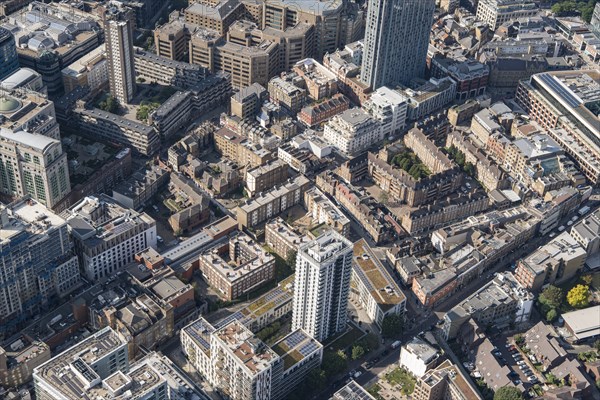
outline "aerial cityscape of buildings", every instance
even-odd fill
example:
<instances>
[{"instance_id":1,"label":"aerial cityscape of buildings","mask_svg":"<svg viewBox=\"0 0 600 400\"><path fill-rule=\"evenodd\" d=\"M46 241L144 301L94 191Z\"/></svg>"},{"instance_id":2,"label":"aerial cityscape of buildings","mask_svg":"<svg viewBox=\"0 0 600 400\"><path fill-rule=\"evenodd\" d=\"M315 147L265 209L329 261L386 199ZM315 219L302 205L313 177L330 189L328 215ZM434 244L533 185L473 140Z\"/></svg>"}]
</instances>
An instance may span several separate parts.
<instances>
[{"instance_id":1,"label":"aerial cityscape of buildings","mask_svg":"<svg viewBox=\"0 0 600 400\"><path fill-rule=\"evenodd\" d=\"M600 400L600 1L552 0L8 0L0 2L0 399L15 400L359 400L512 400L525 399Z\"/></svg>"}]
</instances>

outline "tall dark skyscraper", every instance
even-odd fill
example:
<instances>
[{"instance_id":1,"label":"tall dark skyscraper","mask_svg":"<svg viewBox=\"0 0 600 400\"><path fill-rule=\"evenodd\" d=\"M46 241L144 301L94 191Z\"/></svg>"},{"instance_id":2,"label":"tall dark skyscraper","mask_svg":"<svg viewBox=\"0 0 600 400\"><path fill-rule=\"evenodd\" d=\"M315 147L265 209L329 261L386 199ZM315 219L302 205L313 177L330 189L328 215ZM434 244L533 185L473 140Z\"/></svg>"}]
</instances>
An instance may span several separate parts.
<instances>
[{"instance_id":1,"label":"tall dark skyscraper","mask_svg":"<svg viewBox=\"0 0 600 400\"><path fill-rule=\"evenodd\" d=\"M18 58L15 41L14 37L10 31L0 26L0 80L8 76L14 72L19 68Z\"/></svg>"},{"instance_id":2,"label":"tall dark skyscraper","mask_svg":"<svg viewBox=\"0 0 600 400\"><path fill-rule=\"evenodd\" d=\"M425 64L429 40L429 36L435 8L435 0L369 0L368 5L363 57L361 75L361 80L374 90L382 86L398 84L408 85L411 79L424 76Z\"/></svg>"},{"instance_id":3,"label":"tall dark skyscraper","mask_svg":"<svg viewBox=\"0 0 600 400\"><path fill-rule=\"evenodd\" d=\"M109 70L109 84L111 94L115 97L122 103L127 103L131 101L135 94L136 88L134 62L133 37L131 22L120 10L112 10L113 13L107 17L105 28L107 55Z\"/></svg>"}]
</instances>

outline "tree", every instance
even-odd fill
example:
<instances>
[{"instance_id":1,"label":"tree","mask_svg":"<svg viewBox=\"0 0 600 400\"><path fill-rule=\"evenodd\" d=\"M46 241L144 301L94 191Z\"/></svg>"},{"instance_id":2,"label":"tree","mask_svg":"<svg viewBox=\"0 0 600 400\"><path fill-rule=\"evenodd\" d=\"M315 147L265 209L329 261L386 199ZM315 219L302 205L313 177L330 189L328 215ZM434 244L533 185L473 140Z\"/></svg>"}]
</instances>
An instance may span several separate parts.
<instances>
[{"instance_id":1,"label":"tree","mask_svg":"<svg viewBox=\"0 0 600 400\"><path fill-rule=\"evenodd\" d=\"M563 301L564 293L562 289L556 286L550 285L543 290L539 296L539 300L540 304L547 306L547 308L552 309L559 308Z\"/></svg>"},{"instance_id":2,"label":"tree","mask_svg":"<svg viewBox=\"0 0 600 400\"><path fill-rule=\"evenodd\" d=\"M373 333L369 333L358 341L357 344L359 344L365 351L367 353L371 351L376 350L379 346L379 341L378 337L374 334Z\"/></svg>"},{"instance_id":3,"label":"tree","mask_svg":"<svg viewBox=\"0 0 600 400\"><path fill-rule=\"evenodd\" d=\"M523 398L520 390L513 386L505 386L498 389L495 393L493 399L496 400L519 400Z\"/></svg>"},{"instance_id":4,"label":"tree","mask_svg":"<svg viewBox=\"0 0 600 400\"><path fill-rule=\"evenodd\" d=\"M286 263L288 267L289 267L293 270L295 270L297 253L297 252L293 250L291 251L290 251L286 259Z\"/></svg>"},{"instance_id":5,"label":"tree","mask_svg":"<svg viewBox=\"0 0 600 400\"><path fill-rule=\"evenodd\" d=\"M383 336L388 338L395 337L401 334L403 330L404 321L402 317L396 314L392 314L387 316L383 319L381 332Z\"/></svg>"},{"instance_id":6,"label":"tree","mask_svg":"<svg viewBox=\"0 0 600 400\"><path fill-rule=\"evenodd\" d=\"M340 373L344 371L347 367L347 355L343 351L339 350L334 353L328 352L324 353L322 365L327 378L331 378Z\"/></svg>"},{"instance_id":7,"label":"tree","mask_svg":"<svg viewBox=\"0 0 600 400\"><path fill-rule=\"evenodd\" d=\"M583 283L584 284L589 286L592 284L593 278L591 274L587 274L582 276L581 275L581 280Z\"/></svg>"},{"instance_id":8,"label":"tree","mask_svg":"<svg viewBox=\"0 0 600 400\"><path fill-rule=\"evenodd\" d=\"M464 169L465 173L472 177L475 176L475 172L476 172L474 164L467 162L465 165Z\"/></svg>"},{"instance_id":9,"label":"tree","mask_svg":"<svg viewBox=\"0 0 600 400\"><path fill-rule=\"evenodd\" d=\"M599 339L595 341L593 345L596 350L596 351L600 353L600 339Z\"/></svg>"},{"instance_id":10,"label":"tree","mask_svg":"<svg viewBox=\"0 0 600 400\"><path fill-rule=\"evenodd\" d=\"M308 387L314 390L322 390L325 386L327 378L324 370L320 368L314 368L307 374L306 383Z\"/></svg>"},{"instance_id":11,"label":"tree","mask_svg":"<svg viewBox=\"0 0 600 400\"><path fill-rule=\"evenodd\" d=\"M567 295L567 300L569 304L573 307L578 308L583 308L589 306L589 299L590 295L589 290L589 286L578 284L569 291Z\"/></svg>"},{"instance_id":12,"label":"tree","mask_svg":"<svg viewBox=\"0 0 600 400\"><path fill-rule=\"evenodd\" d=\"M523 335L522 334L518 334L514 336L515 343L520 346L524 343L525 339Z\"/></svg>"},{"instance_id":13,"label":"tree","mask_svg":"<svg viewBox=\"0 0 600 400\"><path fill-rule=\"evenodd\" d=\"M548 322L552 322L557 318L558 314L556 310L556 309L553 308L549 310L546 315L546 319Z\"/></svg>"},{"instance_id":14,"label":"tree","mask_svg":"<svg viewBox=\"0 0 600 400\"><path fill-rule=\"evenodd\" d=\"M352 347L352 359L355 360L359 359L365 355L365 349L361 346L357 344Z\"/></svg>"},{"instance_id":15,"label":"tree","mask_svg":"<svg viewBox=\"0 0 600 400\"><path fill-rule=\"evenodd\" d=\"M110 95L104 101L100 102L99 107L101 109L107 112L112 113L116 113L119 109L119 103L117 99L114 96Z\"/></svg>"},{"instance_id":16,"label":"tree","mask_svg":"<svg viewBox=\"0 0 600 400\"><path fill-rule=\"evenodd\" d=\"M389 199L389 195L386 191L382 191L380 194L378 199L380 203L385 204L387 203Z\"/></svg>"}]
</instances>

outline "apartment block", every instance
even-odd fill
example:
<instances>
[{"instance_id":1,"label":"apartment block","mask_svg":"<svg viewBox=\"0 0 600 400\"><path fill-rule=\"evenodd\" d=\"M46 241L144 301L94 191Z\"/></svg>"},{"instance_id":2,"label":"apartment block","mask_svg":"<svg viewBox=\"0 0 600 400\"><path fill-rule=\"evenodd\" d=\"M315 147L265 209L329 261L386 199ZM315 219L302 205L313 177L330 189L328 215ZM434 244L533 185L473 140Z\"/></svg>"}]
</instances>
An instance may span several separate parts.
<instances>
[{"instance_id":1,"label":"apartment block","mask_svg":"<svg viewBox=\"0 0 600 400\"><path fill-rule=\"evenodd\" d=\"M219 328L235 320L239 322L255 333L286 316L290 315L292 311L294 274L279 282L275 288L270 290L263 295L257 298L246 306L235 313L215 323L215 327Z\"/></svg>"},{"instance_id":2,"label":"apartment block","mask_svg":"<svg viewBox=\"0 0 600 400\"><path fill-rule=\"evenodd\" d=\"M273 159L273 154L268 150L263 147L252 144L243 136L236 133L225 127L223 127L214 133L214 144L217 151L223 156L233 161L241 166L249 166L253 168L258 167L265 164Z\"/></svg>"},{"instance_id":3,"label":"apartment block","mask_svg":"<svg viewBox=\"0 0 600 400\"><path fill-rule=\"evenodd\" d=\"M294 65L293 70L297 75L303 79L309 97L316 101L331 97L338 92L337 77L320 63L311 58L307 58L299 61Z\"/></svg>"},{"instance_id":4,"label":"apartment block","mask_svg":"<svg viewBox=\"0 0 600 400\"><path fill-rule=\"evenodd\" d=\"M134 209L138 209L150 203L151 199L161 190L165 187L169 179L169 174L167 170L154 165L148 169L144 168L135 172L127 179L115 186L112 190L112 196L118 203L127 208Z\"/></svg>"},{"instance_id":5,"label":"apartment block","mask_svg":"<svg viewBox=\"0 0 600 400\"><path fill-rule=\"evenodd\" d=\"M351 378L348 383L340 389L334 393L330 400L342 400L353 399L372 400L376 399L365 389L357 383Z\"/></svg>"},{"instance_id":6,"label":"apartment block","mask_svg":"<svg viewBox=\"0 0 600 400\"><path fill-rule=\"evenodd\" d=\"M384 137L390 137L400 132L404 129L407 117L407 100L403 95L396 91L384 86L379 88L371 94L369 100L363 103L362 107L374 118L378 120L381 124Z\"/></svg>"},{"instance_id":7,"label":"apartment block","mask_svg":"<svg viewBox=\"0 0 600 400\"><path fill-rule=\"evenodd\" d=\"M404 316L406 306L406 297L393 278L387 271L386 268L379 260L364 238L353 244L353 252L354 262L351 282L350 297L356 299L364 310L372 322L375 323L381 330L383 321L387 316L394 315Z\"/></svg>"},{"instance_id":8,"label":"apartment block","mask_svg":"<svg viewBox=\"0 0 600 400\"><path fill-rule=\"evenodd\" d=\"M376 200L362 193L354 186L341 181L338 176L329 171L318 175L316 181L316 185L322 192L331 194L342 208L347 212L350 213L355 220L360 222L362 227L375 243L381 243L388 239L391 231L393 227L398 228L399 226L387 213Z\"/></svg>"},{"instance_id":9,"label":"apartment block","mask_svg":"<svg viewBox=\"0 0 600 400\"><path fill-rule=\"evenodd\" d=\"M366 150L373 145L383 140L383 136L381 127L381 123L370 116L361 109L356 108L347 110L340 114L335 116L325 124L323 139L342 152L348 155L355 155Z\"/></svg>"},{"instance_id":10,"label":"apartment block","mask_svg":"<svg viewBox=\"0 0 600 400\"><path fill-rule=\"evenodd\" d=\"M138 80L142 79L146 82L151 83L156 83L166 86L173 86L180 89L188 89L199 84L206 76L206 71L203 67L185 62L172 60L166 57L138 49L136 49L134 55L134 61L136 77Z\"/></svg>"},{"instance_id":11,"label":"apartment block","mask_svg":"<svg viewBox=\"0 0 600 400\"><path fill-rule=\"evenodd\" d=\"M523 259L519 260L515 274L516 278L521 285L534 292L540 291L544 285L565 282L577 275L583 268L587 256L586 252L572 236L568 232L564 232L550 242Z\"/></svg>"},{"instance_id":12,"label":"apartment block","mask_svg":"<svg viewBox=\"0 0 600 400\"><path fill-rule=\"evenodd\" d=\"M455 193L451 194L446 197L436 200L432 203L422 205L416 208L402 210L400 219L402 227L405 231L412 235L422 235L432 230L477 214L488 209L490 200L487 194L480 190L473 190L468 193Z\"/></svg>"},{"instance_id":13,"label":"apartment block","mask_svg":"<svg viewBox=\"0 0 600 400\"><path fill-rule=\"evenodd\" d=\"M417 380L414 391L412 396L414 400L434 400L442 398L451 399L466 399L481 400L482 398L478 390L474 387L469 378L465 376L459 368L447 359L435 368L430 370Z\"/></svg>"},{"instance_id":14,"label":"apartment block","mask_svg":"<svg viewBox=\"0 0 600 400\"><path fill-rule=\"evenodd\" d=\"M236 216L240 226L243 227L253 228L272 218L281 214L286 210L298 204L302 204L304 192L309 188L310 181L302 174L297 177L289 180L285 183L246 201L245 203L235 209Z\"/></svg>"},{"instance_id":15,"label":"apartment block","mask_svg":"<svg viewBox=\"0 0 600 400\"><path fill-rule=\"evenodd\" d=\"M429 204L436 200L455 192L459 189L462 184L465 175L456 166L441 173L422 178L417 180L406 172L389 164L372 153L368 153L368 166L369 174L378 186L383 190L389 193L390 198L403 202L411 206L417 206Z\"/></svg>"},{"instance_id":16,"label":"apartment block","mask_svg":"<svg viewBox=\"0 0 600 400\"><path fill-rule=\"evenodd\" d=\"M297 253L299 246L308 242L310 238L306 235L304 235L297 232L285 222L282 218L278 217L268 222L265 226L265 243L278 255L286 261L292 253Z\"/></svg>"},{"instance_id":17,"label":"apartment block","mask_svg":"<svg viewBox=\"0 0 600 400\"><path fill-rule=\"evenodd\" d=\"M182 392L198 397L205 396L187 376L178 371L172 362L166 357L154 352L150 352L142 358L134 362L132 355L128 354L126 341L123 334L107 327L91 335L40 366L34 369L34 385L36 397L41 400L93 398L101 398L130 396L144 400L183 399Z\"/></svg>"},{"instance_id":18,"label":"apartment block","mask_svg":"<svg viewBox=\"0 0 600 400\"><path fill-rule=\"evenodd\" d=\"M330 230L308 243L301 246L297 252L292 323L292 329L301 329L317 340L323 341L335 334L345 330L347 322L347 307L352 271L352 243L335 231Z\"/></svg>"},{"instance_id":19,"label":"apartment block","mask_svg":"<svg viewBox=\"0 0 600 400\"><path fill-rule=\"evenodd\" d=\"M294 114L298 113L302 108L306 100L306 90L296 85L292 82L281 77L275 77L269 81L269 96L272 103L282 106L289 111Z\"/></svg>"},{"instance_id":20,"label":"apartment block","mask_svg":"<svg viewBox=\"0 0 600 400\"><path fill-rule=\"evenodd\" d=\"M154 220L146 214L123 208L111 198L103 194L96 197L88 196L61 214L67 218L70 231L75 243L75 252L78 256L80 265L88 280L95 281L111 276L121 270L134 259L135 254L149 247L156 247L156 225Z\"/></svg>"},{"instance_id":21,"label":"apartment block","mask_svg":"<svg viewBox=\"0 0 600 400\"><path fill-rule=\"evenodd\" d=\"M108 82L109 78L108 69L108 65L106 55L106 46L103 44L61 70L65 94L68 94L80 86L89 86L90 91L94 93L100 90L108 88Z\"/></svg>"},{"instance_id":22,"label":"apartment block","mask_svg":"<svg viewBox=\"0 0 600 400\"><path fill-rule=\"evenodd\" d=\"M108 290L99 294L104 301L96 299L88 304L89 320L92 327L99 330L107 326L123 334L128 346L128 354L135 358L144 353L144 349L152 349L164 342L174 334L174 319L173 306L148 293L144 293L131 299L116 296ZM110 300L111 304L107 304Z\"/></svg>"},{"instance_id":23,"label":"apartment block","mask_svg":"<svg viewBox=\"0 0 600 400\"><path fill-rule=\"evenodd\" d=\"M401 348L399 365L411 373L418 378L422 378L427 372L429 370L435 367L439 362L440 355L437 349L427 342L418 337L414 337Z\"/></svg>"},{"instance_id":24,"label":"apartment block","mask_svg":"<svg viewBox=\"0 0 600 400\"><path fill-rule=\"evenodd\" d=\"M270 347L256 337L249 329L239 322L234 320L219 327L215 327L202 318L181 330L182 349L192 364L207 381L220 392L226 395L233 400L282 400L304 379L310 370L321 365L323 346L301 330L295 330Z\"/></svg>"},{"instance_id":25,"label":"apartment block","mask_svg":"<svg viewBox=\"0 0 600 400\"><path fill-rule=\"evenodd\" d=\"M11 198L20 198L27 195L43 204L49 208L53 207L63 199L71 190L69 177L67 155L63 150L59 140L37 133L30 133L26 131L14 131L0 127L0 174L0 192ZM9 105L14 103L15 107L20 106L16 99L8 97L0 101ZM40 117L39 121L43 124L45 118ZM32 126L36 120L31 120Z\"/></svg>"},{"instance_id":26,"label":"apartment block","mask_svg":"<svg viewBox=\"0 0 600 400\"><path fill-rule=\"evenodd\" d=\"M453 308L444 315L444 321L443 330L446 341L455 338L463 324L472 317L481 327L492 323L500 329L515 323L527 322L531 314L534 302L534 295L517 281L511 272L497 274L493 280L486 284Z\"/></svg>"},{"instance_id":27,"label":"apartment block","mask_svg":"<svg viewBox=\"0 0 600 400\"><path fill-rule=\"evenodd\" d=\"M287 180L289 175L289 168L288 164L278 159L277 159L264 165L251 169L246 172L246 186L251 197L261 192L267 191Z\"/></svg>"},{"instance_id":28,"label":"apartment block","mask_svg":"<svg viewBox=\"0 0 600 400\"><path fill-rule=\"evenodd\" d=\"M447 135L446 147L455 147L465 155L465 162L470 163L474 165L477 179L487 191L507 189L511 186L508 179L508 174L490 157L474 144L470 137L459 131L453 131Z\"/></svg>"},{"instance_id":29,"label":"apartment block","mask_svg":"<svg viewBox=\"0 0 600 400\"><path fill-rule=\"evenodd\" d=\"M26 197L7 206L0 206L0 239L4 250L1 257L2 267L2 276L0 280L0 318L1 324L0 335L10 335L19 325L37 312L54 297L64 298L81 285L79 270L71 241L68 234L66 221L41 204Z\"/></svg>"},{"instance_id":30,"label":"apartment block","mask_svg":"<svg viewBox=\"0 0 600 400\"><path fill-rule=\"evenodd\" d=\"M445 77L440 79L431 78L428 82L415 89L405 89L402 93L407 99L408 104L407 113L407 120L412 121L420 120L424 117L441 109L455 100L457 85L455 81L449 77Z\"/></svg>"},{"instance_id":31,"label":"apartment block","mask_svg":"<svg viewBox=\"0 0 600 400\"><path fill-rule=\"evenodd\" d=\"M267 100L268 94L267 90L261 85L257 83L254 83L247 87L240 89L236 94L231 97L231 114L242 119L254 119L258 114L260 109L265 101Z\"/></svg>"},{"instance_id":32,"label":"apartment block","mask_svg":"<svg viewBox=\"0 0 600 400\"><path fill-rule=\"evenodd\" d=\"M160 145L160 139L155 129L151 126L119 116L115 114L109 113L96 108L90 109L76 108L74 117L81 132L99 139L119 143L130 147L139 153L146 155L152 155L157 151Z\"/></svg>"},{"instance_id":33,"label":"apartment block","mask_svg":"<svg viewBox=\"0 0 600 400\"><path fill-rule=\"evenodd\" d=\"M200 268L204 278L217 292L224 299L230 301L236 299L275 278L275 258L263 249L247 235L242 232L230 239L228 243L214 247L203 253L199 258Z\"/></svg>"},{"instance_id":34,"label":"apartment block","mask_svg":"<svg viewBox=\"0 0 600 400\"><path fill-rule=\"evenodd\" d=\"M331 98L327 99L320 103L312 105L302 108L298 116L298 120L302 122L307 126L311 128L320 125L329 120L334 116L339 114L349 109L350 105L349 99L339 92Z\"/></svg>"},{"instance_id":35,"label":"apartment block","mask_svg":"<svg viewBox=\"0 0 600 400\"><path fill-rule=\"evenodd\" d=\"M499 28L502 24L516 19L534 17L539 11L537 5L532 1L508 0L483 0L478 3L476 15L477 19L486 23L494 31Z\"/></svg>"},{"instance_id":36,"label":"apartment block","mask_svg":"<svg viewBox=\"0 0 600 400\"><path fill-rule=\"evenodd\" d=\"M124 372L129 371L130 366L126 340L123 335L108 327L93 334L35 369L33 374L36 397L41 400L68 399L80 397L81 393L94 394L109 393L103 385L99 385L102 381L112 379L116 385L108 386L113 389L113 393L119 393L119 387L118 383L132 385L132 379L125 379ZM61 369L63 381L58 379L57 368L61 365L66 365L70 367ZM159 379L158 373L147 384L156 383ZM144 388L145 384L138 381L134 384L139 389ZM140 395L140 390L136 391Z\"/></svg>"},{"instance_id":37,"label":"apartment block","mask_svg":"<svg viewBox=\"0 0 600 400\"><path fill-rule=\"evenodd\" d=\"M574 224L570 231L570 235L575 239L586 252L589 257L596 254L600 251L600 209L596 209L595 211L581 219L580 221Z\"/></svg>"},{"instance_id":38,"label":"apartment block","mask_svg":"<svg viewBox=\"0 0 600 400\"><path fill-rule=\"evenodd\" d=\"M333 229L344 236L348 235L350 231L350 221L346 216L322 191L315 187L314 187L305 192L304 197L304 203L312 219L312 223L318 226L323 224Z\"/></svg>"},{"instance_id":39,"label":"apartment block","mask_svg":"<svg viewBox=\"0 0 600 400\"><path fill-rule=\"evenodd\" d=\"M213 109L226 102L232 91L229 74L217 72L199 80L198 83L184 91L178 91L149 115L147 123L154 127L159 134L163 137L169 137L176 133L187 129L193 120L193 116Z\"/></svg>"},{"instance_id":40,"label":"apartment block","mask_svg":"<svg viewBox=\"0 0 600 400\"><path fill-rule=\"evenodd\" d=\"M34 368L48 361L51 357L50 349L48 345L40 341L30 341L23 335L14 340L7 348L0 347L0 382L4 388L15 388L25 384L31 381Z\"/></svg>"},{"instance_id":41,"label":"apartment block","mask_svg":"<svg viewBox=\"0 0 600 400\"><path fill-rule=\"evenodd\" d=\"M488 66L477 61L471 60L461 62L457 62L451 59L441 58L432 58L432 76L439 78L447 76L451 77L456 83L456 101L461 102L481 95L485 93L489 81L490 71Z\"/></svg>"}]
</instances>

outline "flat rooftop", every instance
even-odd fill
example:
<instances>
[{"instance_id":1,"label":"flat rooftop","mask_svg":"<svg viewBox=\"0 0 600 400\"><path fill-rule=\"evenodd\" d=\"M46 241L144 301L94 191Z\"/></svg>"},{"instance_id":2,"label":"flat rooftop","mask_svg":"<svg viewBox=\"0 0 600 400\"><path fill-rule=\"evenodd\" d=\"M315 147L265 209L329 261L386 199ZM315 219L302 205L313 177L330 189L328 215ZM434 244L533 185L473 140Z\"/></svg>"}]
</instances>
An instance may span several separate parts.
<instances>
[{"instance_id":1,"label":"flat rooftop","mask_svg":"<svg viewBox=\"0 0 600 400\"><path fill-rule=\"evenodd\" d=\"M46 4L36 1L30 5L10 15L8 19L9 23L4 26L13 32L19 51L32 55L36 55L45 51L54 51L60 55L64 54L93 37L98 35L101 30L97 20L94 16L63 4L59 6L55 3Z\"/></svg>"},{"instance_id":2,"label":"flat rooftop","mask_svg":"<svg viewBox=\"0 0 600 400\"><path fill-rule=\"evenodd\" d=\"M373 298L384 312L396 305L406 301L406 297L378 259L364 239L362 239L354 243L353 251L354 261L354 271L365 286L369 289L370 293Z\"/></svg>"},{"instance_id":3,"label":"flat rooftop","mask_svg":"<svg viewBox=\"0 0 600 400\"><path fill-rule=\"evenodd\" d=\"M322 235L299 248L298 254L318 265L326 262L348 252L352 249L352 242L351 242L340 234L332 230L330 230Z\"/></svg>"},{"instance_id":4,"label":"flat rooftop","mask_svg":"<svg viewBox=\"0 0 600 400\"><path fill-rule=\"evenodd\" d=\"M54 357L34 370L34 375L44 380L67 399L78 400L93 400L99 396L106 395L107 390L97 384L90 388L92 382L106 377L101 377L90 367L97 361L122 348L126 349L127 344L126 340L112 329L107 327L73 346L64 352Z\"/></svg>"},{"instance_id":5,"label":"flat rooftop","mask_svg":"<svg viewBox=\"0 0 600 400\"><path fill-rule=\"evenodd\" d=\"M124 208L113 199L106 195L102 194L98 197L90 196L86 197L69 209L64 211L61 215L65 217L71 229L72 234L80 240L85 242L86 246L93 247L103 242L107 242L119 236L141 224L154 225L155 221L145 213L139 213L133 210Z\"/></svg>"},{"instance_id":6,"label":"flat rooftop","mask_svg":"<svg viewBox=\"0 0 600 400\"><path fill-rule=\"evenodd\" d=\"M275 257L266 251L256 242L249 236L244 233L240 233L230 239L229 246L240 246L244 248L243 253L252 255L249 258L241 257L239 264L233 260L229 262L221 257L219 253L219 246L209 250L200 256L200 261L204 263L232 283L251 274L275 262Z\"/></svg>"},{"instance_id":7,"label":"flat rooftop","mask_svg":"<svg viewBox=\"0 0 600 400\"><path fill-rule=\"evenodd\" d=\"M33 200L14 202L11 207L0 204L0 209L7 214L8 220L6 224L3 223L0 232L0 241L4 241L9 239L20 232L26 231L36 235L42 235L46 232L57 227L64 225L66 221L43 205Z\"/></svg>"},{"instance_id":8,"label":"flat rooftop","mask_svg":"<svg viewBox=\"0 0 600 400\"><path fill-rule=\"evenodd\" d=\"M284 371L291 368L305 359L309 358L314 354L322 351L323 346L309 335L299 328L286 336L272 346L272 350L282 358L284 363Z\"/></svg>"},{"instance_id":9,"label":"flat rooftop","mask_svg":"<svg viewBox=\"0 0 600 400\"><path fill-rule=\"evenodd\" d=\"M564 319L566 325L570 328L577 339L581 340L595 336L600 335L600 305L597 305L583 309L562 314L562 318Z\"/></svg>"},{"instance_id":10,"label":"flat rooftop","mask_svg":"<svg viewBox=\"0 0 600 400\"><path fill-rule=\"evenodd\" d=\"M249 213L265 205L270 203L284 195L308 184L309 180L304 175L300 175L295 178L289 180L285 183L265 193L260 194L254 198L241 205L240 208L247 213Z\"/></svg>"},{"instance_id":11,"label":"flat rooftop","mask_svg":"<svg viewBox=\"0 0 600 400\"><path fill-rule=\"evenodd\" d=\"M244 369L252 375L255 375L271 367L279 356L263 342L254 336L252 332L242 324L237 321L234 321L213 333L221 342L226 347L232 352Z\"/></svg>"}]
</instances>

